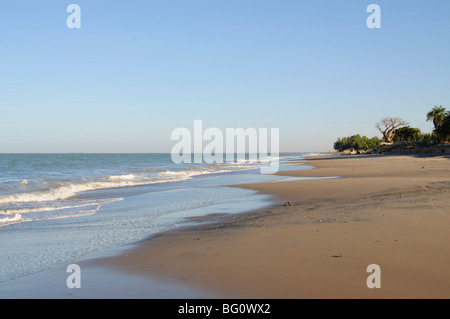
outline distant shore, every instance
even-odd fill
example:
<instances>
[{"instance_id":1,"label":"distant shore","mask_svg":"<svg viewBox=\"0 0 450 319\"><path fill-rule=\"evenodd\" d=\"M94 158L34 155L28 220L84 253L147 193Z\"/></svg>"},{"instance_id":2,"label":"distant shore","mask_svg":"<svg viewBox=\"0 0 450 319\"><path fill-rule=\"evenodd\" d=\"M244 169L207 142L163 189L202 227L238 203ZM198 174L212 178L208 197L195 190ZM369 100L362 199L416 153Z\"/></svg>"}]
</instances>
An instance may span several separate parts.
<instances>
[{"instance_id":1,"label":"distant shore","mask_svg":"<svg viewBox=\"0 0 450 319\"><path fill-rule=\"evenodd\" d=\"M302 177L340 177L334 178L238 185L276 196L279 204L270 208L229 217L210 224L167 232L145 241L125 255L99 260L100 264L140 275L159 276L167 280L197 287L202 286L218 292L225 297L242 298L450 298L450 292L450 235L448 231L450 224L450 160L449 156L429 157L374 155L340 156L309 156L305 163L316 167L310 170L284 171L277 174ZM381 288L368 289L367 284L367 265L376 264L381 267ZM288 200L293 206L282 206Z\"/></svg>"}]
</instances>

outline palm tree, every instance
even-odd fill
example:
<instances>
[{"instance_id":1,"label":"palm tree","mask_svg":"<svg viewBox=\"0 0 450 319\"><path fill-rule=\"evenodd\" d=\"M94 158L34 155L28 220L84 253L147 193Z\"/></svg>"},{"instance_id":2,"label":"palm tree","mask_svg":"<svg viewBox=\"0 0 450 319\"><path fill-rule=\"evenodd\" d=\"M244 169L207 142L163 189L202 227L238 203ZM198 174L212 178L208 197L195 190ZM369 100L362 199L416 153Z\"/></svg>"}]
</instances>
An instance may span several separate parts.
<instances>
[{"instance_id":1,"label":"palm tree","mask_svg":"<svg viewBox=\"0 0 450 319\"><path fill-rule=\"evenodd\" d=\"M450 113L448 112L446 117L444 118L440 124L436 130L435 128L435 132L437 136L439 141L443 141L447 140L447 142L450 138Z\"/></svg>"},{"instance_id":2,"label":"palm tree","mask_svg":"<svg viewBox=\"0 0 450 319\"><path fill-rule=\"evenodd\" d=\"M434 125L434 126L436 130L443 121L445 117L449 114L444 107L440 106L434 106L432 110L431 111L427 113L427 121L432 121Z\"/></svg>"}]
</instances>

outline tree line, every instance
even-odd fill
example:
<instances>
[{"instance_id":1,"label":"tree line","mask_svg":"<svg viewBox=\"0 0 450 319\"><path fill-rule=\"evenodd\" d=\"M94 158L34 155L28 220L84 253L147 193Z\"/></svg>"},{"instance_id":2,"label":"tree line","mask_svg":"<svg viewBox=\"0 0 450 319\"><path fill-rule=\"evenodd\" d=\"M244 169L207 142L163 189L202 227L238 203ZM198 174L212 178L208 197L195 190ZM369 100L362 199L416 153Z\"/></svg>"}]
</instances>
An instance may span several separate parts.
<instances>
[{"instance_id":1,"label":"tree line","mask_svg":"<svg viewBox=\"0 0 450 319\"><path fill-rule=\"evenodd\" d=\"M430 133L425 133L417 128L410 127L408 123L400 118L396 117L386 117L376 124L376 126L382 135L381 139L377 137L369 138L358 134L347 137L338 138L334 145L334 149L338 151L343 151L352 148L358 151L364 150L365 151L373 149L382 144L392 144L396 142L402 142L406 141L417 142L423 142L433 144L448 142L450 138L450 111L448 111L442 106L435 106L426 114L426 120L432 122L434 126L434 130Z\"/></svg>"}]
</instances>

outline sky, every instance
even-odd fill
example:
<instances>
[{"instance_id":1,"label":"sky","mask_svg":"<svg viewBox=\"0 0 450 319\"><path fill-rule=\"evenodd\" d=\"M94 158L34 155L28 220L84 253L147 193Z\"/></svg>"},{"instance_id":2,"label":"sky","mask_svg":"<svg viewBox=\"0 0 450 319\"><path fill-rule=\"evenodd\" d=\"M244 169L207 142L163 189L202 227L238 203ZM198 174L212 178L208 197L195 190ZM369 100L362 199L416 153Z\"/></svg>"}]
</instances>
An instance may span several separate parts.
<instances>
[{"instance_id":1,"label":"sky","mask_svg":"<svg viewBox=\"0 0 450 319\"><path fill-rule=\"evenodd\" d=\"M193 130L194 120L203 120L203 128L280 128L280 152L314 152L331 151L336 138L356 134L382 137L374 125L384 117L399 117L425 132L432 132L432 123L426 121L426 114L435 104L450 108L450 0L419 1L389 0L154 0L109 1L99 0L17 0L1 2L0 10L0 153L28 152L170 152L176 141L171 141L171 132L180 126ZM72 2L81 8L81 28L68 29L66 21L70 14L65 10ZM365 10L373 2L381 8L381 28L369 29L366 22L370 14Z\"/></svg>"}]
</instances>

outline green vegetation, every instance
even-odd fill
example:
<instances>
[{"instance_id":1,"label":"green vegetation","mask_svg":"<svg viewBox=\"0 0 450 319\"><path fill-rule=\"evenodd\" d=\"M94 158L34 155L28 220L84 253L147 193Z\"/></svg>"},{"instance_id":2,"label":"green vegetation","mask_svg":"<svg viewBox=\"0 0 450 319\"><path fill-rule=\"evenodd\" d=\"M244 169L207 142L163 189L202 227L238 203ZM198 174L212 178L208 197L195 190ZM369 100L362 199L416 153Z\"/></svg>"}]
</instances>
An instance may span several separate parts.
<instances>
[{"instance_id":1,"label":"green vegetation","mask_svg":"<svg viewBox=\"0 0 450 319\"><path fill-rule=\"evenodd\" d=\"M434 133L437 135L439 143L440 142L445 141L449 141L450 139L450 115L448 112L446 116L435 130Z\"/></svg>"},{"instance_id":2,"label":"green vegetation","mask_svg":"<svg viewBox=\"0 0 450 319\"><path fill-rule=\"evenodd\" d=\"M426 114L426 121L433 121L434 129L432 133L424 133L419 129L408 126L408 123L399 118L395 118L387 117L378 122L376 126L382 135L381 139L377 137L369 138L358 134L348 137L338 138L334 145L334 149L341 152L352 148L357 151L366 151L374 149L383 144L393 144L403 142L419 142L426 145L441 143L450 141L450 112L446 110L443 106L435 106Z\"/></svg>"},{"instance_id":3,"label":"green vegetation","mask_svg":"<svg viewBox=\"0 0 450 319\"><path fill-rule=\"evenodd\" d=\"M409 126L406 126L395 130L394 142L411 141L419 141L423 139L425 134L422 133L420 129L416 128L413 128Z\"/></svg>"},{"instance_id":4,"label":"green vegetation","mask_svg":"<svg viewBox=\"0 0 450 319\"><path fill-rule=\"evenodd\" d=\"M427 121L432 121L436 130L444 120L449 114L444 107L440 106L434 106L431 111L427 113Z\"/></svg>"},{"instance_id":5,"label":"green vegetation","mask_svg":"<svg viewBox=\"0 0 450 319\"><path fill-rule=\"evenodd\" d=\"M356 150L370 150L374 148L380 144L380 141L378 137L374 137L370 139L368 137L364 136L361 137L359 134L348 137L340 138L335 142L334 147L335 150L341 151L352 148Z\"/></svg>"}]
</instances>

